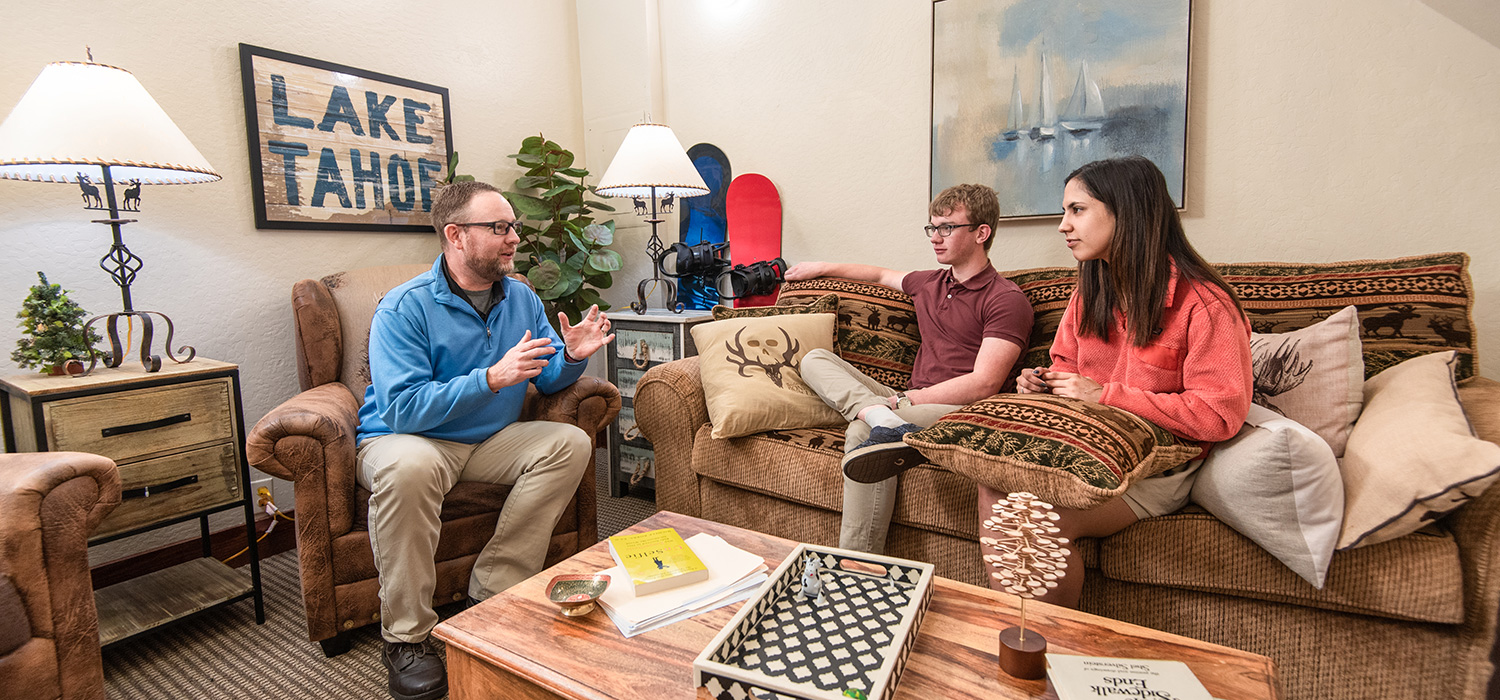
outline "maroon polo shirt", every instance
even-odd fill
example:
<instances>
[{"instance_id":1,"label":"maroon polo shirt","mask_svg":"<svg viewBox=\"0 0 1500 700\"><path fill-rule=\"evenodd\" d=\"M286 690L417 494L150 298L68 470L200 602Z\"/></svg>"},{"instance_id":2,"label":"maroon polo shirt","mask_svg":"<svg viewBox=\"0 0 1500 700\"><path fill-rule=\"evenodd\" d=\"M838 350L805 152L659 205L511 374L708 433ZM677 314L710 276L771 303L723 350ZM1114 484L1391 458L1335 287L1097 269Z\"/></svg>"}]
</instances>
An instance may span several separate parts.
<instances>
[{"instance_id":1,"label":"maroon polo shirt","mask_svg":"<svg viewBox=\"0 0 1500 700\"><path fill-rule=\"evenodd\" d=\"M903 279L902 290L913 298L922 342L915 360L909 389L923 388L972 372L982 339L995 338L1010 341L1024 350L1027 346L1033 323L1033 309L1026 296L1014 282L1002 276L990 265L967 281L959 283L948 269L909 272ZM1002 392L1014 391L1014 372L1007 370Z\"/></svg>"}]
</instances>

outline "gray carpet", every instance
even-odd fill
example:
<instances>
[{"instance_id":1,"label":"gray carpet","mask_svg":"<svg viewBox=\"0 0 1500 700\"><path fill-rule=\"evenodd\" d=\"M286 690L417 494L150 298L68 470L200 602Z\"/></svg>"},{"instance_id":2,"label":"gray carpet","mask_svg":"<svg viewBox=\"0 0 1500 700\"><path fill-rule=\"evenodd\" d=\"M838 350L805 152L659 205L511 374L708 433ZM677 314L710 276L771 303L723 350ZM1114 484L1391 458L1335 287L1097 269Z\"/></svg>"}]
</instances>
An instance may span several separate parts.
<instances>
[{"instance_id":1,"label":"gray carpet","mask_svg":"<svg viewBox=\"0 0 1500 700\"><path fill-rule=\"evenodd\" d=\"M306 640L295 550L263 560L261 568L266 610L266 624L255 625L251 601L243 601L203 614L106 651L103 656L107 696L114 700L210 699L214 700L315 698L335 700L387 698L385 671L379 662L380 638L378 626L369 626L353 632L351 651L330 659L323 656L320 645ZM606 479L607 451L601 450L596 454L599 536L610 536L656 512L655 503L638 497L610 498ZM444 618L458 612L456 604L437 610Z\"/></svg>"}]
</instances>

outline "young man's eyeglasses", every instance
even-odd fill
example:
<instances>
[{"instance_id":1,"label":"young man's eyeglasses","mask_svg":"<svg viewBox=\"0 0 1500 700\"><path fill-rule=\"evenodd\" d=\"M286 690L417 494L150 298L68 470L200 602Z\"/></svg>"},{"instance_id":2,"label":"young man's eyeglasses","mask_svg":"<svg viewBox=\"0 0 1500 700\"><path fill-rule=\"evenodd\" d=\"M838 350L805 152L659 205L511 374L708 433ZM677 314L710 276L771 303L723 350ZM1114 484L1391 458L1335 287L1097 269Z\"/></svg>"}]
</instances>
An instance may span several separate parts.
<instances>
[{"instance_id":1,"label":"young man's eyeglasses","mask_svg":"<svg viewBox=\"0 0 1500 700\"><path fill-rule=\"evenodd\" d=\"M521 221L517 220L513 221L497 221L487 222L457 223L456 225L467 227L489 227L494 235L502 236L509 232L515 232L519 237L523 225Z\"/></svg>"},{"instance_id":2,"label":"young man's eyeglasses","mask_svg":"<svg viewBox=\"0 0 1500 700\"><path fill-rule=\"evenodd\" d=\"M969 228L976 227L983 224L968 223L970 224L955 224L927 225L923 227L929 239L935 231L943 238L947 238L953 234L955 230L962 228Z\"/></svg>"}]
</instances>

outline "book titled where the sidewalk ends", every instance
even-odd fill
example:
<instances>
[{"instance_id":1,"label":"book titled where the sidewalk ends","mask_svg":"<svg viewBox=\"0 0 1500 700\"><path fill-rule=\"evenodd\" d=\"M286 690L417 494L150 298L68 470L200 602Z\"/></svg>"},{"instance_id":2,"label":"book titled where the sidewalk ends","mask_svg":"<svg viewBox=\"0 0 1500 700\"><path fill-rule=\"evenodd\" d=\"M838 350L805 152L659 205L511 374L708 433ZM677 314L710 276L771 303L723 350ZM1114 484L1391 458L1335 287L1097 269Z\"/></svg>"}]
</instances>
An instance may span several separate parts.
<instances>
[{"instance_id":1,"label":"book titled where the sidewalk ends","mask_svg":"<svg viewBox=\"0 0 1500 700\"><path fill-rule=\"evenodd\" d=\"M673 528L663 528L636 534L609 537L610 551L616 562L626 570L635 595L640 596L705 580L709 577L709 570Z\"/></svg>"},{"instance_id":2,"label":"book titled where the sidewalk ends","mask_svg":"<svg viewBox=\"0 0 1500 700\"><path fill-rule=\"evenodd\" d=\"M1100 698L1147 698L1155 700L1212 700L1211 696L1187 665L1179 661L1094 657L1050 653L1046 655L1048 677L1059 700L1092 700Z\"/></svg>"}]
</instances>

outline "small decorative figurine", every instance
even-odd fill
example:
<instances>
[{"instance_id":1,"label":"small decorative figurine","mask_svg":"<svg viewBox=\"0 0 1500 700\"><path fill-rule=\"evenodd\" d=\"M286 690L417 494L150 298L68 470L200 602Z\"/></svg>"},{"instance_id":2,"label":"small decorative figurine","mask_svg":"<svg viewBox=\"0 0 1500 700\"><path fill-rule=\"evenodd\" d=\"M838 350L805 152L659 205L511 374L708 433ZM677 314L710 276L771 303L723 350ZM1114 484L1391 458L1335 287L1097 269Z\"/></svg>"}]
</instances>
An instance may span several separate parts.
<instances>
[{"instance_id":1,"label":"small decorative figurine","mask_svg":"<svg viewBox=\"0 0 1500 700\"><path fill-rule=\"evenodd\" d=\"M823 565L818 556L813 555L804 559L804 567L801 579L801 588L798 594L798 600L813 598L814 605L821 606L828 604L823 589L823 582L819 574Z\"/></svg>"},{"instance_id":2,"label":"small decorative figurine","mask_svg":"<svg viewBox=\"0 0 1500 700\"><path fill-rule=\"evenodd\" d=\"M1045 674L1046 639L1034 631L1028 637L1025 627L1025 601L1057 587L1057 581L1065 575L1068 538L1057 536L1061 529L1052 524L1060 518L1051 505L1039 500L1030 492L1014 492L992 506L993 515L985 521L984 528L1001 534L996 538L980 537L981 546L994 550L997 554L985 554L983 560L996 570L990 574L1009 592L1020 597L1020 624L1000 631L999 659L1002 670L1014 677L1026 679L1041 679Z\"/></svg>"}]
</instances>

